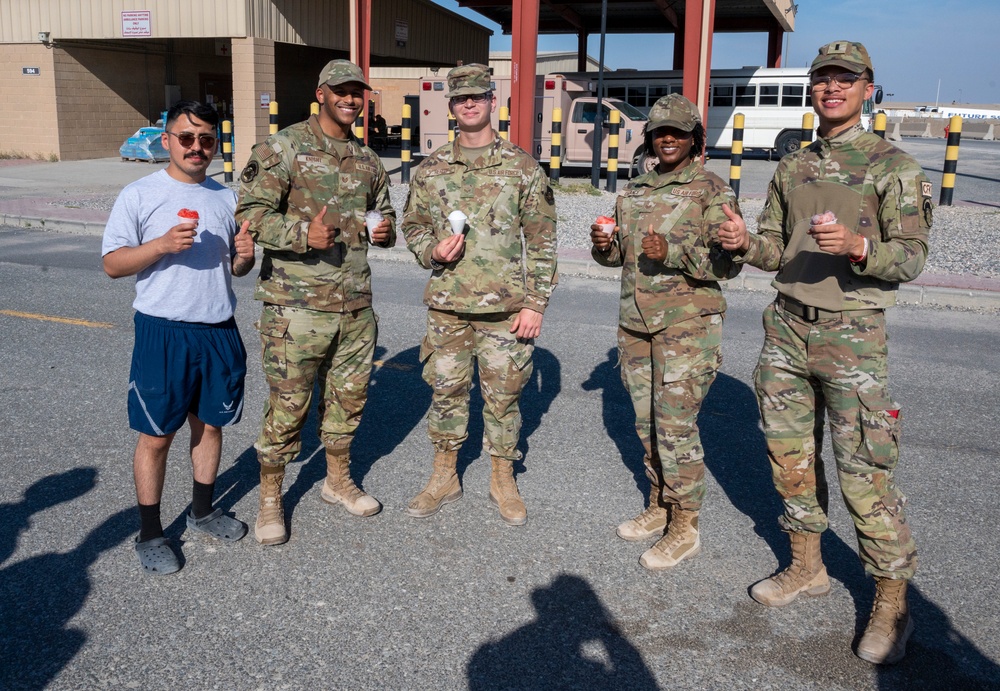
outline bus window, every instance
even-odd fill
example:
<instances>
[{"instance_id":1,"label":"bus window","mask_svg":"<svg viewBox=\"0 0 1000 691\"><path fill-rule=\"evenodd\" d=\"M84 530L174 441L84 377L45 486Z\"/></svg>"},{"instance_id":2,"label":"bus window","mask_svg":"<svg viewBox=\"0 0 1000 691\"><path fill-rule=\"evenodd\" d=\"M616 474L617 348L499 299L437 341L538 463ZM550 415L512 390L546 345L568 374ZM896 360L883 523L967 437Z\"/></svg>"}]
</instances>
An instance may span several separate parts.
<instances>
[{"instance_id":1,"label":"bus window","mask_svg":"<svg viewBox=\"0 0 1000 691\"><path fill-rule=\"evenodd\" d=\"M712 87L712 101L710 105L720 107L731 107L734 105L733 96L733 85L719 85Z\"/></svg>"},{"instance_id":2,"label":"bus window","mask_svg":"<svg viewBox=\"0 0 1000 691\"><path fill-rule=\"evenodd\" d=\"M793 85L784 85L782 88L781 107L792 107L799 108L803 107L805 92L805 86L800 84Z\"/></svg>"},{"instance_id":3,"label":"bus window","mask_svg":"<svg viewBox=\"0 0 1000 691\"><path fill-rule=\"evenodd\" d=\"M736 85L736 107L752 107L756 105L756 85Z\"/></svg>"},{"instance_id":4,"label":"bus window","mask_svg":"<svg viewBox=\"0 0 1000 691\"><path fill-rule=\"evenodd\" d=\"M779 86L775 84L762 84L759 88L759 106L777 106L779 102Z\"/></svg>"},{"instance_id":5,"label":"bus window","mask_svg":"<svg viewBox=\"0 0 1000 691\"><path fill-rule=\"evenodd\" d=\"M641 86L631 85L627 87L627 96L620 99L638 108L645 108L647 104L647 97L645 84Z\"/></svg>"}]
</instances>

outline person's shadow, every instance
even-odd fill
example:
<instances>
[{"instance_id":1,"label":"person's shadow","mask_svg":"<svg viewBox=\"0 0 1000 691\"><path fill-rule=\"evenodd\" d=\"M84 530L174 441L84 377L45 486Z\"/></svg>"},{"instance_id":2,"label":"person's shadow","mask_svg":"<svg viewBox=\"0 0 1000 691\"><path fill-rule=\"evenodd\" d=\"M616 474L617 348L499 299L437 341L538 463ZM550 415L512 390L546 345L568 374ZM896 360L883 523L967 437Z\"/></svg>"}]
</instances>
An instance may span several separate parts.
<instances>
[{"instance_id":1,"label":"person's shadow","mask_svg":"<svg viewBox=\"0 0 1000 691\"><path fill-rule=\"evenodd\" d=\"M635 414L631 399L622 381L620 367L618 363L618 349L614 347L608 350L607 358L592 371L589 377L581 386L586 391L600 390L602 405L602 419L606 432L614 443L624 464L632 474L637 488L645 498L649 496L650 484L642 461L644 452L635 429Z\"/></svg>"},{"instance_id":2,"label":"person's shadow","mask_svg":"<svg viewBox=\"0 0 1000 691\"><path fill-rule=\"evenodd\" d=\"M497 641L483 644L474 653L467 666L468 686L475 691L540 688L545 689L632 689L637 691L658 688L640 653L619 630L586 580L576 575L560 574L549 586L535 589L530 596L537 613L537 619Z\"/></svg>"},{"instance_id":3,"label":"person's shadow","mask_svg":"<svg viewBox=\"0 0 1000 691\"><path fill-rule=\"evenodd\" d=\"M91 587L88 569L102 554L124 542L134 531L134 508L129 507L115 513L90 532L75 549L64 553L50 553L28 558L0 570L0 646L3 650L3 660L0 664L0 688L42 689L46 687L73 658L86 642L87 636L82 630L68 626L87 600Z\"/></svg>"},{"instance_id":4,"label":"person's shadow","mask_svg":"<svg viewBox=\"0 0 1000 691\"><path fill-rule=\"evenodd\" d=\"M82 467L41 478L25 490L21 501L4 504L0 504L0 564L4 563L16 550L20 535L29 528L31 519L34 514L84 495L96 486L97 470L91 467Z\"/></svg>"}]
</instances>

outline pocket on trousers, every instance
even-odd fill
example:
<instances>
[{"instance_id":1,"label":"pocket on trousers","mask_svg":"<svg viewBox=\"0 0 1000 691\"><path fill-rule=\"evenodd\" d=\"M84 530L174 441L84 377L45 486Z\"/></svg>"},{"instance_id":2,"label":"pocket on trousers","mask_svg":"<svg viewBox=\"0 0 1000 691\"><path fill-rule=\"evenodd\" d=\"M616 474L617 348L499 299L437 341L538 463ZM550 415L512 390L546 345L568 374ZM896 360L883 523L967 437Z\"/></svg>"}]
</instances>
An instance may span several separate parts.
<instances>
[{"instance_id":1,"label":"pocket on trousers","mask_svg":"<svg viewBox=\"0 0 1000 691\"><path fill-rule=\"evenodd\" d=\"M286 337L290 320L279 316L269 309L265 307L257 324L261 336L262 348L262 367L268 378L287 379L286 344Z\"/></svg>"},{"instance_id":2,"label":"pocket on trousers","mask_svg":"<svg viewBox=\"0 0 1000 691\"><path fill-rule=\"evenodd\" d=\"M873 466L890 470L897 465L899 453L899 441L901 434L901 421L899 417L899 406L891 401L884 393L875 394L858 391L860 443L855 454L865 459Z\"/></svg>"},{"instance_id":3,"label":"pocket on trousers","mask_svg":"<svg viewBox=\"0 0 1000 691\"><path fill-rule=\"evenodd\" d=\"M717 348L708 349L689 355L666 359L664 363L661 382L666 384L690 379L717 371L721 365L721 350Z\"/></svg>"}]
</instances>

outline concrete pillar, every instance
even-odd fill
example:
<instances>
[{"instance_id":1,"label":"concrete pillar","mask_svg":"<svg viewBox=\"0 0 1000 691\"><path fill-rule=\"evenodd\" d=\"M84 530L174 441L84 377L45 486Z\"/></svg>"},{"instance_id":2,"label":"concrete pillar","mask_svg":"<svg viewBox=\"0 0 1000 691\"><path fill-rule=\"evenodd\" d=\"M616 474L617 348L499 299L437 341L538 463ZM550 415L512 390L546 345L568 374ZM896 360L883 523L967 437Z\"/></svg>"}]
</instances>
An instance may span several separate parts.
<instances>
[{"instance_id":1,"label":"concrete pillar","mask_svg":"<svg viewBox=\"0 0 1000 691\"><path fill-rule=\"evenodd\" d=\"M253 146L267 137L269 129L269 107L261 107L262 95L267 94L272 101L276 100L275 75L275 53L273 40L257 38L232 38L232 68L234 115L234 137L235 141L233 157L235 171L241 171L248 160Z\"/></svg>"}]
</instances>

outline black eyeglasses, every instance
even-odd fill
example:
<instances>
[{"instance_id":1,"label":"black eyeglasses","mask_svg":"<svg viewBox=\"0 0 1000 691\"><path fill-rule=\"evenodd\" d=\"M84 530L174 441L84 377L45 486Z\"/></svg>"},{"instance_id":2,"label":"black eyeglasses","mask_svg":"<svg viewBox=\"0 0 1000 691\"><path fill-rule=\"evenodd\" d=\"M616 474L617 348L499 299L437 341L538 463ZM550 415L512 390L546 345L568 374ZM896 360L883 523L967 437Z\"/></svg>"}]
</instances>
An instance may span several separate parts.
<instances>
[{"instance_id":1,"label":"black eyeglasses","mask_svg":"<svg viewBox=\"0 0 1000 691\"><path fill-rule=\"evenodd\" d=\"M217 140L216 136L208 134L201 134L197 135L185 132L178 134L167 131L167 134L176 137L180 145L185 148L192 148L196 138L200 144L201 148L207 150L211 150L215 147Z\"/></svg>"},{"instance_id":2,"label":"black eyeglasses","mask_svg":"<svg viewBox=\"0 0 1000 691\"><path fill-rule=\"evenodd\" d=\"M458 105L463 104L469 100L471 100L476 104L484 104L492 98L492 92L487 92L487 93L459 96L454 97L450 99L451 103Z\"/></svg>"},{"instance_id":3,"label":"black eyeglasses","mask_svg":"<svg viewBox=\"0 0 1000 691\"><path fill-rule=\"evenodd\" d=\"M863 75L848 72L831 75L817 76L811 77L811 85L813 89L822 90L826 90L832 82L836 82L837 85L842 88L851 88L857 81L867 78Z\"/></svg>"}]
</instances>

